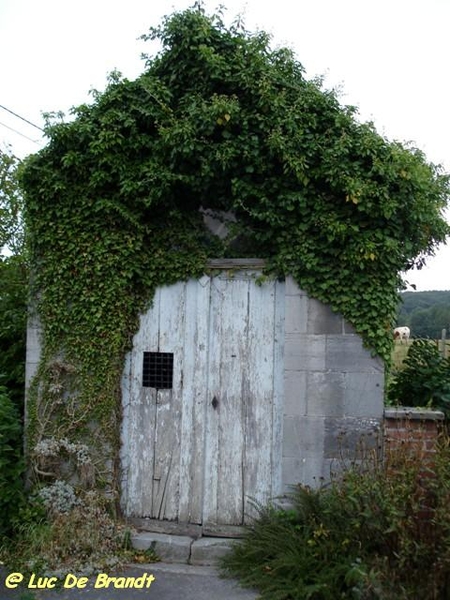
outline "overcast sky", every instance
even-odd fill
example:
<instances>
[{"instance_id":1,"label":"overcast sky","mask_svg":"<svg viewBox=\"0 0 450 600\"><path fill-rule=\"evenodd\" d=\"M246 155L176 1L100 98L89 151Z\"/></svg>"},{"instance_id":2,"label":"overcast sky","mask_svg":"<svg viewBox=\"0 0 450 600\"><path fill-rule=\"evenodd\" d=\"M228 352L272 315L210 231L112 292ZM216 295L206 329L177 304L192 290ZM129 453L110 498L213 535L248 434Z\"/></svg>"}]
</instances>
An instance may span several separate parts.
<instances>
[{"instance_id":1,"label":"overcast sky","mask_svg":"<svg viewBox=\"0 0 450 600\"><path fill-rule=\"evenodd\" d=\"M226 20L231 21L238 14L242 14L248 30L262 29L272 34L274 46L290 46L306 70L307 76L324 75L326 87L340 87L342 103L358 106L361 120L373 120L379 132L392 140L410 141L424 152L430 162L442 164L450 171L450 87L449 79L450 39L450 0L278 0L269 3L262 0L221 0L226 9ZM70 0L0 0L0 53L1 61L0 104L39 126L43 125L42 113L61 110L67 112L71 106L90 101L89 89L104 90L107 74L115 69L132 80L144 70L141 53L150 51L149 46L138 38L165 15L192 5L194 0ZM38 150L45 144L40 131L0 108L0 145L9 144L19 158ZM419 291L434 289L450 289L450 245L443 247L422 271L408 274L407 281L416 284ZM205 6L210 13L220 2L206 0Z\"/></svg>"}]
</instances>

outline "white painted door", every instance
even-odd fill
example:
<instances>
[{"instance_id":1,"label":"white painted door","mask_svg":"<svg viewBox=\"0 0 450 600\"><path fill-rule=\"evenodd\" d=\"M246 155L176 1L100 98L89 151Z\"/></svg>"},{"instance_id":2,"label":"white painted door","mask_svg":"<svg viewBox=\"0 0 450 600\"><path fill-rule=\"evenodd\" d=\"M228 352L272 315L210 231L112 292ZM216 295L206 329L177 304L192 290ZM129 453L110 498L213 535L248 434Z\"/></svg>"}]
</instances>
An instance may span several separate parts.
<instances>
[{"instance_id":1,"label":"white painted door","mask_svg":"<svg viewBox=\"0 0 450 600\"><path fill-rule=\"evenodd\" d=\"M272 280L257 285L254 272L238 271L231 277L224 273L214 277L207 277L158 289L152 308L142 317L124 379L123 392L124 402L122 464L124 469L123 506L127 515L211 526L243 524L251 510L251 498L263 503L281 492L281 446L284 316L284 283ZM160 353L151 356L164 360L173 355L172 388L143 387L143 357L145 352Z\"/></svg>"}]
</instances>

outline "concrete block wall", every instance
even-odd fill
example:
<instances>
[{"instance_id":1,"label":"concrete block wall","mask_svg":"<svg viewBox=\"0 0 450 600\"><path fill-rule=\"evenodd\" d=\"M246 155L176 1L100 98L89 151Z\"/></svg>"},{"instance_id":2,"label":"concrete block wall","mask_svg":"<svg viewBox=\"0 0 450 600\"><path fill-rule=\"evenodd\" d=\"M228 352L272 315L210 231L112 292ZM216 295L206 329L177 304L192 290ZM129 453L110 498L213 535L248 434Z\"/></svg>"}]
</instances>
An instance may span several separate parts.
<instances>
[{"instance_id":1,"label":"concrete block wall","mask_svg":"<svg viewBox=\"0 0 450 600\"><path fill-rule=\"evenodd\" d=\"M361 338L341 316L332 312L331 308L317 300L309 298L307 294L300 289L292 278L288 276L286 283L284 398L282 470L283 493L289 491L290 486L300 483L316 487L323 481L330 479L330 472L338 469L343 453L350 458L359 458L362 448L378 447L382 428L384 381L384 366L381 359L372 357L369 351L363 347Z\"/></svg>"},{"instance_id":2,"label":"concrete block wall","mask_svg":"<svg viewBox=\"0 0 450 600\"><path fill-rule=\"evenodd\" d=\"M25 384L26 389L27 391L33 378L37 370L39 364L41 353L41 348L42 330L37 316L30 316L27 328L26 353Z\"/></svg>"}]
</instances>

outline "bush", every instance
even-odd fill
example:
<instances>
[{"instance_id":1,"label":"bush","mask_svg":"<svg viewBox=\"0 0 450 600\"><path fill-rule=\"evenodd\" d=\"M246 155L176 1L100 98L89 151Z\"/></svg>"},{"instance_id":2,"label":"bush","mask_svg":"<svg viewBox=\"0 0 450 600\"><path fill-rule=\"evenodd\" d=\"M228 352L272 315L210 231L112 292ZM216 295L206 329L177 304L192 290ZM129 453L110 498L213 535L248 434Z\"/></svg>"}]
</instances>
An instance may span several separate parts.
<instances>
[{"instance_id":1,"label":"bush","mask_svg":"<svg viewBox=\"0 0 450 600\"><path fill-rule=\"evenodd\" d=\"M112 518L107 501L98 493L94 491L78 493L67 484L56 481L55 483L37 490L27 498L27 503L22 507L19 515L14 524L14 538L12 543L3 547L2 559L9 569L27 573L38 572L62 577L69 573L79 573L85 575L101 570L110 570L134 558L127 545L127 528ZM70 507L61 505L64 500L69 500Z\"/></svg>"},{"instance_id":2,"label":"bush","mask_svg":"<svg viewBox=\"0 0 450 600\"><path fill-rule=\"evenodd\" d=\"M433 600L450 598L450 514L448 510L450 495L450 447L448 439L443 437L432 465L424 466L423 456L412 456L401 449L391 451L382 464L375 460L347 469L342 478L333 480L330 485L316 490L298 486L291 495L291 509L281 509L274 505L259 508L259 515L248 529L244 538L223 561L223 573L238 577L244 585L259 589L264 600L296 600L305 599L324 600L340 598L374 600L408 599Z\"/></svg>"},{"instance_id":3,"label":"bush","mask_svg":"<svg viewBox=\"0 0 450 600\"><path fill-rule=\"evenodd\" d=\"M24 464L22 452L22 428L20 416L17 409L11 400L5 388L0 386L0 536L8 536L12 530L12 523L18 511L24 496L24 492L22 476L24 472Z\"/></svg>"},{"instance_id":4,"label":"bush","mask_svg":"<svg viewBox=\"0 0 450 600\"><path fill-rule=\"evenodd\" d=\"M403 363L403 368L396 373L388 388L388 402L405 406L413 406L433 408L443 411L446 417L450 417L450 357L446 358L442 357L436 344L428 340L418 339L413 342Z\"/></svg>"}]
</instances>

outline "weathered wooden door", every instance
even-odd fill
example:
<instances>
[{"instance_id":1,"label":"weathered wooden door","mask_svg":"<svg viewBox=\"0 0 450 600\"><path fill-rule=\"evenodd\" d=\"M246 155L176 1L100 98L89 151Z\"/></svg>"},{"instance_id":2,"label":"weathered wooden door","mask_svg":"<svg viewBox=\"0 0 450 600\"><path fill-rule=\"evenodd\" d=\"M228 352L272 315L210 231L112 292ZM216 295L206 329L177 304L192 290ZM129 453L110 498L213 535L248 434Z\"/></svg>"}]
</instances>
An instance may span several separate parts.
<instances>
[{"instance_id":1,"label":"weathered wooden door","mask_svg":"<svg viewBox=\"0 0 450 600\"><path fill-rule=\"evenodd\" d=\"M124 376L123 391L124 401L122 463L124 471L123 506L127 515L210 526L243 524L251 510L250 499L264 502L281 492L281 438L283 365L284 283L272 280L257 285L254 272L238 271L231 277L225 273L158 289L152 309L143 317Z\"/></svg>"}]
</instances>

